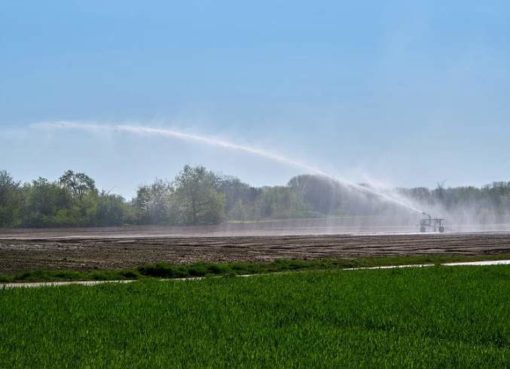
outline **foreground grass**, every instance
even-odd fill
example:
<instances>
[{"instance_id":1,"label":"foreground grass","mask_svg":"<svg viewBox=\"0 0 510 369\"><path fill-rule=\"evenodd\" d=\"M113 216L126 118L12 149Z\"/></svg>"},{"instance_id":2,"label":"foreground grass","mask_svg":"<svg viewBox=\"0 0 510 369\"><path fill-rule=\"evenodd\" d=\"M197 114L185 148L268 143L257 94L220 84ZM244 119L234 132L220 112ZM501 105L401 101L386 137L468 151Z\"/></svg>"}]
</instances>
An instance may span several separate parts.
<instances>
[{"instance_id":1,"label":"foreground grass","mask_svg":"<svg viewBox=\"0 0 510 369\"><path fill-rule=\"evenodd\" d=\"M30 271L13 274L0 274L0 283L26 282L65 281L92 280L135 280L151 278L180 278L218 276L227 276L284 272L295 271L328 270L363 267L372 267L390 265L437 264L452 262L510 259L510 254L472 256L458 255L401 256L320 259L280 259L270 262L237 262L211 263L203 262L187 264L177 264L161 263L133 268L106 270L79 271L73 270L40 270Z\"/></svg>"},{"instance_id":2,"label":"foreground grass","mask_svg":"<svg viewBox=\"0 0 510 369\"><path fill-rule=\"evenodd\" d=\"M216 278L197 281L167 282L148 280L126 285L103 285L94 287L72 286L52 288L0 290L0 368L506 368L510 366L510 268L505 266L473 267L382 270L308 272L247 278Z\"/></svg>"}]
</instances>

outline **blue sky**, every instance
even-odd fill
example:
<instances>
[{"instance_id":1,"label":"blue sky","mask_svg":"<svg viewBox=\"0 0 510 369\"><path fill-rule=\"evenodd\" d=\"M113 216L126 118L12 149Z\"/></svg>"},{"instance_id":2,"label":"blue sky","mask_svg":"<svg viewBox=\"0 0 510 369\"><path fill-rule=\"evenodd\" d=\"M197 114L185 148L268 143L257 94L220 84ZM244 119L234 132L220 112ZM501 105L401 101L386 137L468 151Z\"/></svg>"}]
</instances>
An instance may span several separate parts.
<instances>
[{"instance_id":1,"label":"blue sky","mask_svg":"<svg viewBox=\"0 0 510 369\"><path fill-rule=\"evenodd\" d=\"M139 184L158 178L173 177L184 164L202 164L221 172L236 175L254 185L281 184L301 171L251 155L169 139L106 133L101 135L78 131L52 131L30 128L33 123L65 120L101 124L131 124L178 129L268 149L319 166L335 174L357 181L373 180L397 186L434 186L440 181L452 186L467 184L480 185L498 180L510 180L510 42L510 4L506 1L256 1L45 1L1 1L0 11L0 166L22 181L39 176L55 178L69 167L93 175L101 187L131 196Z\"/></svg>"}]
</instances>

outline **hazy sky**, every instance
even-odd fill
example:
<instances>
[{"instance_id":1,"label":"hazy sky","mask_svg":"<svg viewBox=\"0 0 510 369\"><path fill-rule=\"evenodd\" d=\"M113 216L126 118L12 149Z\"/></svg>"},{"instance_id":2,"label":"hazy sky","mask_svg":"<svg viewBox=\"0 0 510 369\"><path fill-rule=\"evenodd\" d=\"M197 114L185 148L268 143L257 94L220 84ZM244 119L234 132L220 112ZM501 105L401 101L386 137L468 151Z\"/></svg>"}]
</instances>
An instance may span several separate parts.
<instances>
[{"instance_id":1,"label":"hazy sky","mask_svg":"<svg viewBox=\"0 0 510 369\"><path fill-rule=\"evenodd\" d=\"M35 123L61 120L99 124L128 124L177 129L267 149L309 163L355 181L373 180L398 186L434 185L445 180L447 185L482 184L510 178L510 2L506 1L251 1L34 1L0 1L0 166L22 181L41 176L55 179L68 167L91 174L101 187L131 196L138 184L175 175L184 164L202 164L220 172L236 175L255 185L284 183L300 170L249 154L168 138L122 133L50 130L30 127Z\"/></svg>"}]
</instances>

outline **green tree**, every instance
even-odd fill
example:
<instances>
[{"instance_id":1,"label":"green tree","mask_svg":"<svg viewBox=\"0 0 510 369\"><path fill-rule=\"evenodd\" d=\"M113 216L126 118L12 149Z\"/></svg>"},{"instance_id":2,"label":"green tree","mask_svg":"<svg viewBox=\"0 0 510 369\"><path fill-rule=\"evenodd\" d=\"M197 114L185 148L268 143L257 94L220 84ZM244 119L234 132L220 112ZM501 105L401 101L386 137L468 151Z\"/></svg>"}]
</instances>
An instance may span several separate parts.
<instances>
[{"instance_id":1,"label":"green tree","mask_svg":"<svg viewBox=\"0 0 510 369\"><path fill-rule=\"evenodd\" d=\"M242 182L238 178L227 176L218 178L216 187L218 191L225 195L225 212L228 219L239 220L248 220L254 218L255 210L255 201L262 191L261 190L250 186Z\"/></svg>"},{"instance_id":2,"label":"green tree","mask_svg":"<svg viewBox=\"0 0 510 369\"><path fill-rule=\"evenodd\" d=\"M97 209L94 221L96 226L119 226L130 220L131 216L129 206L121 196L107 193L103 191L99 195Z\"/></svg>"},{"instance_id":3,"label":"green tree","mask_svg":"<svg viewBox=\"0 0 510 369\"><path fill-rule=\"evenodd\" d=\"M175 179L174 183L176 204L179 214L179 223L186 224L218 224L224 219L225 215L225 207L224 209L225 198L224 194L218 191L219 179L214 173L201 166L195 167L185 166L183 170Z\"/></svg>"},{"instance_id":4,"label":"green tree","mask_svg":"<svg viewBox=\"0 0 510 369\"><path fill-rule=\"evenodd\" d=\"M93 225L97 223L96 219L99 202L99 195L93 179L84 173L76 173L71 170L68 170L59 178L58 183L69 195L71 199L69 207L58 214L59 222L66 223L69 221L74 225L84 226Z\"/></svg>"},{"instance_id":5,"label":"green tree","mask_svg":"<svg viewBox=\"0 0 510 369\"><path fill-rule=\"evenodd\" d=\"M20 216L22 203L22 194L19 182L17 182L5 171L0 171L0 227L12 227L19 226L21 222Z\"/></svg>"},{"instance_id":6,"label":"green tree","mask_svg":"<svg viewBox=\"0 0 510 369\"><path fill-rule=\"evenodd\" d=\"M97 189L95 185L95 181L90 177L83 173L76 173L71 170L67 170L59 179L59 184L70 192L73 197L80 199L87 195L92 193L97 194Z\"/></svg>"},{"instance_id":7,"label":"green tree","mask_svg":"<svg viewBox=\"0 0 510 369\"><path fill-rule=\"evenodd\" d=\"M71 205L71 199L68 193L58 185L49 181L44 178L39 178L30 184L26 184L23 188L24 196L24 204L22 212L22 225L29 227L44 227L70 225L74 225L76 220L69 216L68 212Z\"/></svg>"},{"instance_id":8,"label":"green tree","mask_svg":"<svg viewBox=\"0 0 510 369\"><path fill-rule=\"evenodd\" d=\"M310 210L319 214L326 215L338 213L341 206L342 194L342 187L337 182L325 177L314 175L301 175L293 178L288 182L288 187L299 196Z\"/></svg>"},{"instance_id":9,"label":"green tree","mask_svg":"<svg viewBox=\"0 0 510 369\"><path fill-rule=\"evenodd\" d=\"M298 193L294 191L291 188L284 186L265 187L256 202L256 210L259 218L297 218L310 216L310 213L307 207Z\"/></svg>"},{"instance_id":10,"label":"green tree","mask_svg":"<svg viewBox=\"0 0 510 369\"><path fill-rule=\"evenodd\" d=\"M136 213L136 219L139 224L171 224L175 222L175 215L173 209L173 195L174 189L170 183L160 180L156 180L153 184L149 185L140 186L137 191L137 195L133 201L133 205Z\"/></svg>"}]
</instances>

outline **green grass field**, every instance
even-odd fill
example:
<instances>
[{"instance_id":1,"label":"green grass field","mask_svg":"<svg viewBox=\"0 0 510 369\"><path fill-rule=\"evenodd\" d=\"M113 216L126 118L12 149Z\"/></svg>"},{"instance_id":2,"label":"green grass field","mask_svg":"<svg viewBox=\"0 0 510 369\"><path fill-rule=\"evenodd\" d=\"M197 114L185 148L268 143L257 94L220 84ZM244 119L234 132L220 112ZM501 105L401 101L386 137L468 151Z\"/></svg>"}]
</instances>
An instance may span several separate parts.
<instances>
[{"instance_id":1,"label":"green grass field","mask_svg":"<svg viewBox=\"0 0 510 369\"><path fill-rule=\"evenodd\" d=\"M295 271L316 271L335 270L349 268L386 266L390 265L437 264L452 262L461 262L510 259L510 254L500 254L496 255L428 255L338 258L322 259L318 258L306 259L277 259L270 262L258 261L240 261L216 263L210 262L202 262L186 264L176 264L162 263L151 265L144 265L134 268L78 271L74 270L33 270L10 274L0 274L0 283L23 282L57 281L98 280L135 280L151 278L166 279L217 276L228 276L252 274L262 274Z\"/></svg>"},{"instance_id":2,"label":"green grass field","mask_svg":"<svg viewBox=\"0 0 510 369\"><path fill-rule=\"evenodd\" d=\"M510 268L503 266L471 267L349 271L316 271L279 275L265 275L249 278L214 278L197 281L163 281L148 280L125 285L103 285L94 287L72 286L52 288L0 290L0 368L508 368L510 364Z\"/></svg>"}]
</instances>

